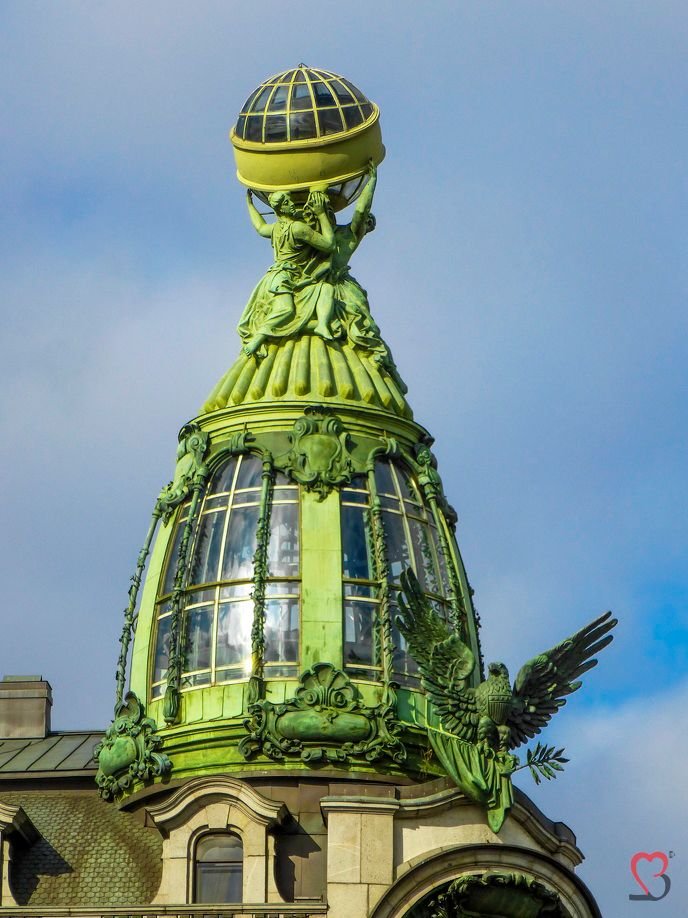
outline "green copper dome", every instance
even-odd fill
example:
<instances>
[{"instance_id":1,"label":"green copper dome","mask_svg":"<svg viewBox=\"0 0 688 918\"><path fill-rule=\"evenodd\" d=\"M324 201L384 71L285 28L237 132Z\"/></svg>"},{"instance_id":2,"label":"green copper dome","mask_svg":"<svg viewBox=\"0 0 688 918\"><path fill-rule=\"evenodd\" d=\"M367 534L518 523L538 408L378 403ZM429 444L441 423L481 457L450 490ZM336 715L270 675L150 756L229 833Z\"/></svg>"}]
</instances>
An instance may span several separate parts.
<instances>
[{"instance_id":1,"label":"green copper dome","mask_svg":"<svg viewBox=\"0 0 688 918\"><path fill-rule=\"evenodd\" d=\"M408 782L442 771L428 744L428 710L417 667L397 624L402 574L413 569L431 614L465 642L480 661L477 625L469 586L454 535L456 517L445 496L427 431L413 420L404 383L371 312L366 291L350 272L349 261L376 223L371 210L378 177L374 157L364 161L358 197L348 222L335 218L342 188L320 185L304 191L284 187L265 195L275 216L268 223L247 194L248 217L256 233L270 244L274 260L256 285L238 319L237 356L213 388L198 417L181 428L174 479L160 492L130 590L118 666L116 718L100 750L98 781L105 796L117 796L152 781L231 771L298 773L308 769L386 774ZM299 67L265 81L246 101L235 132L237 144L259 132L265 145L294 137L296 118L304 118L298 141L320 143L330 131L355 132L378 112L352 84L329 72Z\"/></svg>"}]
</instances>

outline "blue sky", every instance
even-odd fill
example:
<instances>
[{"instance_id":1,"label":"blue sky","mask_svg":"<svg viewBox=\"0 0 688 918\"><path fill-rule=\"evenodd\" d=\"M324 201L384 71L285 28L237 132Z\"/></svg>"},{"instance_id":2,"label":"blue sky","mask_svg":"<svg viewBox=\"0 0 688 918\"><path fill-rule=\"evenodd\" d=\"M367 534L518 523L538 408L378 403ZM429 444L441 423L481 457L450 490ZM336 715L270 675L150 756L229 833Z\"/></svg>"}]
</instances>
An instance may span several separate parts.
<instances>
[{"instance_id":1,"label":"blue sky","mask_svg":"<svg viewBox=\"0 0 688 918\"><path fill-rule=\"evenodd\" d=\"M379 229L357 253L354 266L407 383L416 417L434 434L445 487L460 516L458 536L483 620L484 655L518 666L609 607L621 620L616 641L551 729L573 758L567 774L545 790L526 788L549 815L572 824L589 859L583 871L607 915L631 914L628 859L635 850L671 849L688 859L685 801L679 764L688 751L677 726L688 699L688 402L686 210L686 65L688 16L679 2L487 2L346 4L265 2L259 7L222 3L6 3L0 5L2 318L2 489L6 539L2 557L5 592L1 673L40 672L54 684L56 728L101 728L111 716L117 641L130 576L156 494L172 474L177 430L195 411L237 353L236 320L270 253L249 228L226 134L248 92L266 76L302 61L343 73L380 105L386 152L375 205ZM672 892L653 911L674 916L688 889L675 860Z\"/></svg>"}]
</instances>

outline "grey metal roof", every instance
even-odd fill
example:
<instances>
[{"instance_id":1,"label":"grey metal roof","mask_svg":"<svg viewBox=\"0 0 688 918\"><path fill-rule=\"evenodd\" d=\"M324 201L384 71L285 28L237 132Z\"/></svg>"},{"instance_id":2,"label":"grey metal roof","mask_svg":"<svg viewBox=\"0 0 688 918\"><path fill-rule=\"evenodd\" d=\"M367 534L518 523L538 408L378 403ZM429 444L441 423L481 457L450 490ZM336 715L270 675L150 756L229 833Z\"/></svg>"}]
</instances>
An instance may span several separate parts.
<instances>
[{"instance_id":1,"label":"grey metal roof","mask_svg":"<svg viewBox=\"0 0 688 918\"><path fill-rule=\"evenodd\" d=\"M31 777L47 773L64 776L95 772L97 764L93 757L93 747L103 738L103 733L81 732L68 732L64 733L52 733L42 738L0 739L0 780L4 777Z\"/></svg>"}]
</instances>

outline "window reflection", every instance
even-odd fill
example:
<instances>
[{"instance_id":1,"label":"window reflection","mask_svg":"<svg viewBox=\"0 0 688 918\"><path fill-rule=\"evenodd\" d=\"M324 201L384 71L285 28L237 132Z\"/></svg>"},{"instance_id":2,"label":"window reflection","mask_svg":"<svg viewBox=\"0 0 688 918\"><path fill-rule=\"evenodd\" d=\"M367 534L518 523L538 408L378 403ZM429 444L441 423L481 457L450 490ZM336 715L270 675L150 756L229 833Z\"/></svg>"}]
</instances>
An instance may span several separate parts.
<instances>
[{"instance_id":1,"label":"window reflection","mask_svg":"<svg viewBox=\"0 0 688 918\"><path fill-rule=\"evenodd\" d=\"M271 532L268 553L268 571L270 577L296 576L298 574L299 562L298 503L273 503L271 517ZM280 495L280 500L285 499Z\"/></svg>"},{"instance_id":2,"label":"window reflection","mask_svg":"<svg viewBox=\"0 0 688 918\"><path fill-rule=\"evenodd\" d=\"M194 877L194 901L198 903L241 903L243 899L243 846L240 837L230 833L204 835L199 839L196 850Z\"/></svg>"},{"instance_id":3,"label":"window reflection","mask_svg":"<svg viewBox=\"0 0 688 918\"><path fill-rule=\"evenodd\" d=\"M334 108L332 109L318 110L318 115L320 130L323 135L340 132L343 130L341 116L338 109Z\"/></svg>"},{"instance_id":4,"label":"window reflection","mask_svg":"<svg viewBox=\"0 0 688 918\"><path fill-rule=\"evenodd\" d=\"M283 598L284 599L271 599L266 603L265 618L265 663L268 670L271 663L291 662L296 663L299 657L299 600Z\"/></svg>"},{"instance_id":5,"label":"window reflection","mask_svg":"<svg viewBox=\"0 0 688 918\"><path fill-rule=\"evenodd\" d=\"M216 668L223 668L231 666L242 668L251 656L251 631L253 619L253 603L249 598L232 602L220 602L218 609L218 620L216 646Z\"/></svg>"},{"instance_id":6,"label":"window reflection","mask_svg":"<svg viewBox=\"0 0 688 918\"><path fill-rule=\"evenodd\" d=\"M333 94L326 84L321 82L313 82L312 87L316 102L316 105L321 108L330 107L334 107L336 104Z\"/></svg>"},{"instance_id":7,"label":"window reflection","mask_svg":"<svg viewBox=\"0 0 688 918\"><path fill-rule=\"evenodd\" d=\"M446 560L442 553L433 517L424 504L419 488L411 476L398 463L378 462L374 473L376 490L380 503L387 574L393 600L400 587L400 574L409 567L414 570L427 597L439 617L447 619L449 590ZM344 655L346 668L366 679L365 673L380 672L379 623L379 602L377 598L370 511L370 497L367 478L360 477L352 482L352 488L342 490L341 500L342 556L342 573L344 581ZM393 641L395 648L393 655L393 673L402 683L418 685L418 667L407 652L406 643L394 624L397 608L393 603L391 609Z\"/></svg>"},{"instance_id":8,"label":"window reflection","mask_svg":"<svg viewBox=\"0 0 688 918\"><path fill-rule=\"evenodd\" d=\"M342 105L346 105L355 101L351 94L341 81L337 80L333 80L331 85L339 101Z\"/></svg>"},{"instance_id":9,"label":"window reflection","mask_svg":"<svg viewBox=\"0 0 688 918\"><path fill-rule=\"evenodd\" d=\"M377 613L377 607L375 603L346 598L344 602L344 657L346 664L350 667L371 666L378 662L377 655L375 622Z\"/></svg>"},{"instance_id":10,"label":"window reflection","mask_svg":"<svg viewBox=\"0 0 688 918\"><path fill-rule=\"evenodd\" d=\"M226 515L221 510L203 515L198 526L197 543L191 573L191 584L211 582L217 579L218 567L221 551Z\"/></svg>"},{"instance_id":11,"label":"window reflection","mask_svg":"<svg viewBox=\"0 0 688 918\"><path fill-rule=\"evenodd\" d=\"M269 111L273 112L278 111L283 111L286 107L287 101L288 87L281 84L275 91L270 101L269 107Z\"/></svg>"},{"instance_id":12,"label":"window reflection","mask_svg":"<svg viewBox=\"0 0 688 918\"><path fill-rule=\"evenodd\" d=\"M169 649L171 621L171 615L167 614L159 619L156 640L153 671L153 682L159 682L166 678L169 660ZM169 606L164 606L162 611L169 614Z\"/></svg>"},{"instance_id":13,"label":"window reflection","mask_svg":"<svg viewBox=\"0 0 688 918\"><path fill-rule=\"evenodd\" d=\"M242 109L235 128L238 138L257 143L281 143L287 140L305 140L356 128L373 114L373 106L354 85L330 72L300 68L295 71L288 71L268 80L250 95Z\"/></svg>"},{"instance_id":14,"label":"window reflection","mask_svg":"<svg viewBox=\"0 0 688 918\"><path fill-rule=\"evenodd\" d=\"M383 511L383 523L385 538L385 544L390 582L398 582L402 572L411 566L411 552L404 525L403 516L399 513L392 513Z\"/></svg>"},{"instance_id":15,"label":"window reflection","mask_svg":"<svg viewBox=\"0 0 688 918\"><path fill-rule=\"evenodd\" d=\"M251 108L251 113L258 113L264 111L271 92L271 87L266 87L259 92L256 96L255 101Z\"/></svg>"},{"instance_id":16,"label":"window reflection","mask_svg":"<svg viewBox=\"0 0 688 918\"><path fill-rule=\"evenodd\" d=\"M309 89L305 82L293 84L291 100L291 110L296 111L312 108L312 97Z\"/></svg>"},{"instance_id":17,"label":"window reflection","mask_svg":"<svg viewBox=\"0 0 688 918\"><path fill-rule=\"evenodd\" d=\"M287 123L284 115L268 115L265 121L265 143L274 143L286 141L287 137Z\"/></svg>"},{"instance_id":18,"label":"window reflection","mask_svg":"<svg viewBox=\"0 0 688 918\"><path fill-rule=\"evenodd\" d=\"M368 580L374 580L373 553L369 514L368 507L359 505L353 506L342 504L341 513L343 573L344 578ZM354 495L357 500L362 495ZM348 500L348 494L342 498Z\"/></svg>"},{"instance_id":19,"label":"window reflection","mask_svg":"<svg viewBox=\"0 0 688 918\"><path fill-rule=\"evenodd\" d=\"M394 644L393 663L393 670L402 683L413 685L417 685L419 676L418 666L412 656L408 653L406 640L399 631L395 623L396 617L399 613L398 606L393 603L391 607L392 623L392 639Z\"/></svg>"},{"instance_id":20,"label":"window reflection","mask_svg":"<svg viewBox=\"0 0 688 918\"><path fill-rule=\"evenodd\" d=\"M211 664L211 644L214 609L212 604L204 607L189 609L186 616L186 667L189 672L209 671Z\"/></svg>"},{"instance_id":21,"label":"window reflection","mask_svg":"<svg viewBox=\"0 0 688 918\"><path fill-rule=\"evenodd\" d=\"M181 540L183 533L184 525L188 512L188 506L185 508L177 527L170 552L168 557L166 573L163 586L163 594L168 594L172 592L178 562Z\"/></svg>"},{"instance_id":22,"label":"window reflection","mask_svg":"<svg viewBox=\"0 0 688 918\"><path fill-rule=\"evenodd\" d=\"M221 574L222 580L245 579L251 578L253 571L253 560L257 544L256 535L259 512L259 506L255 505L248 507L241 507L234 509L230 517Z\"/></svg>"},{"instance_id":23,"label":"window reflection","mask_svg":"<svg viewBox=\"0 0 688 918\"><path fill-rule=\"evenodd\" d=\"M291 140L307 139L315 136L315 124L314 113L311 111L304 112L292 113L289 120L290 124L290 136Z\"/></svg>"},{"instance_id":24,"label":"window reflection","mask_svg":"<svg viewBox=\"0 0 688 918\"><path fill-rule=\"evenodd\" d=\"M181 683L184 688L245 678L251 671L251 639L254 615L253 580L263 481L263 463L256 456L245 455L227 460L214 472L204 497L190 551L189 577L186 586L184 625L186 644L186 663ZM268 547L268 578L265 584L265 653L266 675L293 675L298 671L300 615L299 489L279 472L275 477ZM162 584L159 617L152 671L153 696L163 695L168 664L171 622L170 599L188 505L183 511L171 543Z\"/></svg>"},{"instance_id":25,"label":"window reflection","mask_svg":"<svg viewBox=\"0 0 688 918\"><path fill-rule=\"evenodd\" d=\"M343 108L343 112L347 128L351 128L355 127L361 123L363 119L359 106L348 106Z\"/></svg>"},{"instance_id":26,"label":"window reflection","mask_svg":"<svg viewBox=\"0 0 688 918\"><path fill-rule=\"evenodd\" d=\"M346 670L361 679L380 679L380 664L377 585L375 579L374 554L370 510L370 497L366 478L361 476L354 479L350 488L341 489L341 504L342 572L344 580L343 627L343 657Z\"/></svg>"}]
</instances>

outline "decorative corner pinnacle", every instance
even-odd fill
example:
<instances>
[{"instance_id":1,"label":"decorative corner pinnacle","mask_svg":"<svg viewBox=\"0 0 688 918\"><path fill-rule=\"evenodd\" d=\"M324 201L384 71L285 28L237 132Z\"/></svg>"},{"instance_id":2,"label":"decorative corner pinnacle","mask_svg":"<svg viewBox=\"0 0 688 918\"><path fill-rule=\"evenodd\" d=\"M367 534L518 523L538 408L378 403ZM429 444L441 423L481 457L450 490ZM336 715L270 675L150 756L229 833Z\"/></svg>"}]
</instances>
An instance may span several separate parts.
<instances>
[{"instance_id":1,"label":"decorative corner pinnacle","mask_svg":"<svg viewBox=\"0 0 688 918\"><path fill-rule=\"evenodd\" d=\"M156 505L156 512L162 515L163 521L166 525L175 508L186 499L193 489L202 485L208 477L208 469L204 462L209 446L209 435L200 428L194 421L183 426L179 433L179 445L177 451L177 463L173 480L161 490Z\"/></svg>"}]
</instances>

